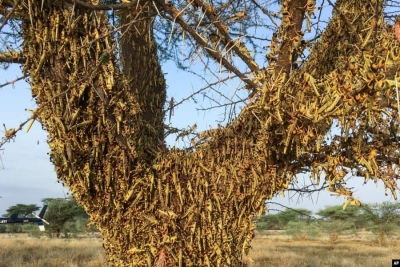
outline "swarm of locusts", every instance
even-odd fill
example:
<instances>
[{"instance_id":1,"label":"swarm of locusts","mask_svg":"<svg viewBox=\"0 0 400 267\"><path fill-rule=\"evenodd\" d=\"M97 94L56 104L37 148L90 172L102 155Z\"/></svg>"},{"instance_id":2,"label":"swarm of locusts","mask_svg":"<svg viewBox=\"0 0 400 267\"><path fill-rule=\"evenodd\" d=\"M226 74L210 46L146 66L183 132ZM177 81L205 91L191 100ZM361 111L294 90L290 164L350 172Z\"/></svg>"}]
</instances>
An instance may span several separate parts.
<instances>
[{"instance_id":1,"label":"swarm of locusts","mask_svg":"<svg viewBox=\"0 0 400 267\"><path fill-rule=\"evenodd\" d=\"M289 53L289 64L301 52L303 32L291 30L293 19L289 1L283 1L282 10L283 17L279 32L273 38L268 56L269 66L247 77L255 87L250 102L233 122L226 126L202 132L199 137L203 141L190 150L173 148L149 148L154 156L151 162L142 159L141 143L136 141L138 136L150 136L151 132L140 116L141 107L128 85L128 79L117 65L117 46L104 12L88 9L83 6L67 4L60 0L48 1L12 1L0 0L0 10L4 16L15 5L12 16L21 21L24 59L23 70L26 74L38 106L33 114L47 132L51 160L54 164L58 179L67 185L101 231L110 262L116 266L153 266L155 262L163 262L162 266L242 266L242 256L248 252L255 227L254 215L265 212L265 201L286 190L296 174L310 172L316 184L323 176L329 190L347 198L346 204L360 204L345 184L344 178L350 175L383 181L386 187L396 198L399 158L399 87L400 46L391 28L383 19L383 0L338 0L331 20L316 44L312 47L307 61L299 68L289 71L280 65L279 56L285 48ZM308 27L315 1L307 1L303 11ZM163 8L178 18L180 13L156 0L159 10ZM337 124L341 132L327 139L330 129ZM5 138L11 138L16 132L8 129ZM99 4L95 0L82 2L89 4ZM205 10L210 10L210 5L204 2ZM253 62L248 53L248 62Z\"/></svg>"}]
</instances>

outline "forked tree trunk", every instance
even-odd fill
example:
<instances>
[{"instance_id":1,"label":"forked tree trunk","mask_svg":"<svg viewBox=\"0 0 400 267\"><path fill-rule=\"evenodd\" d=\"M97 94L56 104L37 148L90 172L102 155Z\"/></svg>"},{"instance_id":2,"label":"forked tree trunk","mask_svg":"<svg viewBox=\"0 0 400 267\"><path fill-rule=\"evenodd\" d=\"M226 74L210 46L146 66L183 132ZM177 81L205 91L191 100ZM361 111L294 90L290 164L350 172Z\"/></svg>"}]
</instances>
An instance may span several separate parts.
<instances>
[{"instance_id":1,"label":"forked tree trunk","mask_svg":"<svg viewBox=\"0 0 400 267\"><path fill-rule=\"evenodd\" d=\"M58 179L68 186L77 200L85 209L101 232L110 264L114 266L143 266L152 267L156 264L172 266L242 266L242 255L248 252L254 229L254 214L263 212L265 198L287 185L283 179L273 180L275 176L284 177L277 169L268 149L269 134L258 130L261 124L252 114L249 119L239 120L226 129L213 132L209 143L197 147L195 151L171 149L167 150L159 143L163 141L163 108L165 100L165 83L157 57L156 46L152 35L153 15L143 6L122 18L121 23L125 25L120 45L122 66L117 65L118 58L107 20L102 12L90 11L80 7L64 6L63 1L43 1L31 1L18 8L22 24L23 52L25 57L24 72L31 77L29 81L38 106L35 115L49 135L50 157L55 166Z\"/></svg>"},{"instance_id":2,"label":"forked tree trunk","mask_svg":"<svg viewBox=\"0 0 400 267\"><path fill-rule=\"evenodd\" d=\"M23 71L29 76L32 90L38 105L35 114L49 134L50 155L59 179L67 185L101 232L110 263L114 266L210 266L242 266L242 255L248 252L255 227L254 214L263 212L265 199L288 187L291 176L288 172L291 162L277 156L282 138L274 136L275 131L268 128L268 112L264 109L244 108L237 120L227 127L205 132L202 137L206 142L197 146L193 151L163 148L163 108L165 101L165 83L158 60L152 30L154 16L145 4L134 11L123 15L121 21L124 26L120 43L120 55L115 55L116 48L104 13L71 6L65 7L61 1L31 1L21 6L23 49L26 60ZM122 66L115 64L120 59Z\"/></svg>"},{"instance_id":3,"label":"forked tree trunk","mask_svg":"<svg viewBox=\"0 0 400 267\"><path fill-rule=\"evenodd\" d=\"M165 83L157 57L152 31L154 17L145 5L121 18L123 26L120 59L123 66L118 66L115 45L111 38L107 19L102 12L94 12L78 7L64 7L62 1L47 2L31 1L28 9L21 8L23 51L26 58L23 71L30 76L30 84L38 105L35 114L49 134L50 156L59 179L66 184L100 230L110 264L114 266L206 266L242 266L242 255L248 252L255 227L254 214L264 212L264 200L288 186L285 172L280 170L274 152L270 150L272 133L261 129L262 124L251 109L244 109L239 119L224 129L219 129L203 134L210 141L191 151L172 149L168 151L159 145L163 140L163 108L165 101ZM257 115L265 116L264 110Z\"/></svg>"}]
</instances>

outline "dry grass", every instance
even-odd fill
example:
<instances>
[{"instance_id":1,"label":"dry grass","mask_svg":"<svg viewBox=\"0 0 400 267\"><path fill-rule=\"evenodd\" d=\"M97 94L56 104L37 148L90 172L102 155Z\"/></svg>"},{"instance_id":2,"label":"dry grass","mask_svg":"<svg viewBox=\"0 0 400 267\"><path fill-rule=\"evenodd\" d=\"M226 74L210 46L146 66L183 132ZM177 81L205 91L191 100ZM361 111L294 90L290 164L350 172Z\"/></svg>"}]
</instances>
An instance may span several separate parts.
<instances>
[{"instance_id":1,"label":"dry grass","mask_svg":"<svg viewBox=\"0 0 400 267\"><path fill-rule=\"evenodd\" d=\"M11 236L7 234L0 234L0 267L87 267L108 267L103 248L101 239L97 238L73 239L51 239L43 237L39 238L31 238L24 235L15 235Z\"/></svg>"},{"instance_id":2,"label":"dry grass","mask_svg":"<svg viewBox=\"0 0 400 267\"><path fill-rule=\"evenodd\" d=\"M355 235L339 236L335 243L330 242L329 236L320 236L317 240L295 239L275 231L258 234L253 242L250 257L254 259L253 267L283 267L287 266L306 267L337 267L370 267L391 266L391 259L400 258L400 242L395 242L395 238L388 240L385 246L381 247L374 241L375 236L367 232ZM24 235L15 235L1 234L0 239L0 267L107 267L105 255L99 238L66 239L30 238Z\"/></svg>"},{"instance_id":3,"label":"dry grass","mask_svg":"<svg viewBox=\"0 0 400 267\"><path fill-rule=\"evenodd\" d=\"M391 240L387 240L384 246L379 246L376 236L368 232L352 235L340 236L332 243L329 236L321 236L314 240L309 240L305 239L301 240L275 233L258 235L254 240L252 244L252 249L249 256L255 261L249 266L256 267L273 267L277 266L282 267L290 266L303 267L318 267L322 266L327 267L383 267L391 266L392 259L396 259L400 258L400 244L394 236Z\"/></svg>"}]
</instances>

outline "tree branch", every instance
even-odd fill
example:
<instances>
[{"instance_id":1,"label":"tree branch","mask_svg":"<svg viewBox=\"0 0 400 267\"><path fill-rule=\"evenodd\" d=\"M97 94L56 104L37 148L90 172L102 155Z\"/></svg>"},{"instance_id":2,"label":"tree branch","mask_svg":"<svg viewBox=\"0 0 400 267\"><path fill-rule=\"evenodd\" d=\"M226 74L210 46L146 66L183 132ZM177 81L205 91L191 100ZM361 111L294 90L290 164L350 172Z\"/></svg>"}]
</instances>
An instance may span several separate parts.
<instances>
[{"instance_id":1,"label":"tree branch","mask_svg":"<svg viewBox=\"0 0 400 267\"><path fill-rule=\"evenodd\" d=\"M208 54L215 59L215 61L222 65L228 70L232 72L243 81L253 89L260 87L230 63L229 61L218 52L211 47L203 37L201 37L197 31L189 26L187 22L181 16L182 12L174 7L174 6L167 3L163 0L157 0L157 4L168 14L173 18L174 22L178 23L182 28L184 30L187 32L195 39L199 46L203 47Z\"/></svg>"},{"instance_id":2,"label":"tree branch","mask_svg":"<svg viewBox=\"0 0 400 267\"><path fill-rule=\"evenodd\" d=\"M288 0L284 2L282 11L283 15L282 25L280 30L281 40L281 44L279 48L279 54L275 68L274 72L276 77L280 73L285 73L289 74L292 64L295 59L293 54L295 49L300 43L301 39L302 41L303 34L301 30L304 19L305 11L305 7L307 3L307 0Z\"/></svg>"},{"instance_id":3,"label":"tree branch","mask_svg":"<svg viewBox=\"0 0 400 267\"><path fill-rule=\"evenodd\" d=\"M193 0L199 6L201 6L203 11L210 20L216 27L219 33L224 39L223 44L230 48L243 60L243 62L247 65L251 71L255 72L259 72L259 68L258 64L254 61L246 47L243 42L239 41L232 40L228 32L228 26L223 24L219 18L214 7L207 3L200 0Z\"/></svg>"},{"instance_id":4,"label":"tree branch","mask_svg":"<svg viewBox=\"0 0 400 267\"><path fill-rule=\"evenodd\" d=\"M96 5L92 4L79 0L66 0L66 2L70 4L74 4L91 10L115 10L128 9L138 5L139 1L134 0L129 3L115 4L100 4Z\"/></svg>"},{"instance_id":5,"label":"tree branch","mask_svg":"<svg viewBox=\"0 0 400 267\"><path fill-rule=\"evenodd\" d=\"M8 53L0 52L0 62L5 63L16 63L23 64L25 62L25 58L21 56L21 53L15 53L13 56L11 53L7 52Z\"/></svg>"},{"instance_id":6,"label":"tree branch","mask_svg":"<svg viewBox=\"0 0 400 267\"><path fill-rule=\"evenodd\" d=\"M24 75L22 76L10 81L3 84L0 84L0 88L4 87L8 85L12 85L18 81L23 79L27 77L27 75Z\"/></svg>"},{"instance_id":7,"label":"tree branch","mask_svg":"<svg viewBox=\"0 0 400 267\"><path fill-rule=\"evenodd\" d=\"M35 119L36 117L35 113L34 115L33 115L23 122L16 128L11 128L7 130L5 124L3 124L4 129L5 131L5 135L0 141L0 148L6 143L15 138L17 133L18 132L22 130L25 125L26 124L30 121Z\"/></svg>"}]
</instances>

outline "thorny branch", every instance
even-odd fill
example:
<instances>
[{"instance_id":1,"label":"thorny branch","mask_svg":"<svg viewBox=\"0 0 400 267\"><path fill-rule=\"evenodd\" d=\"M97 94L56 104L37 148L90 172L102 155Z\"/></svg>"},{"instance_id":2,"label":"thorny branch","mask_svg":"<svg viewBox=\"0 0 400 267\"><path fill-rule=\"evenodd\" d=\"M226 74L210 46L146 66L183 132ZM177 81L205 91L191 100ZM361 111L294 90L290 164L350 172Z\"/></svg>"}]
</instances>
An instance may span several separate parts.
<instances>
[{"instance_id":1,"label":"thorny branch","mask_svg":"<svg viewBox=\"0 0 400 267\"><path fill-rule=\"evenodd\" d=\"M228 70L232 72L247 84L248 84L250 88L255 88L259 86L241 72L229 62L226 58L222 56L220 52L216 50L208 44L206 40L194 29L186 22L182 15L182 11L178 10L174 6L169 4L162 0L157 0L158 5L168 14L170 15L170 20L172 20L180 25L184 31L188 32L196 41L209 55L215 59L215 61L221 64ZM163 14L159 14L166 18L169 18Z\"/></svg>"},{"instance_id":2,"label":"thorny branch","mask_svg":"<svg viewBox=\"0 0 400 267\"><path fill-rule=\"evenodd\" d=\"M203 11L209 19L216 27L218 32L219 33L215 33L220 36L222 43L228 47L228 48L233 50L238 57L240 57L250 70L254 72L258 72L259 68L258 64L254 61L249 52L244 44L240 39L236 41L231 38L228 32L228 26L223 24L218 17L217 13L214 7L206 2L202 2L201 0L193 0L198 6L202 6Z\"/></svg>"},{"instance_id":3,"label":"thorny branch","mask_svg":"<svg viewBox=\"0 0 400 267\"><path fill-rule=\"evenodd\" d=\"M311 215L305 213L300 210L295 209L280 203L275 202L271 201L267 201L266 204L267 205L277 205L282 207L286 209L286 210L290 210L295 212L303 216L305 216L312 219L317 219L317 218ZM271 209L267 209L270 210L281 211L283 210Z\"/></svg>"},{"instance_id":4,"label":"thorny branch","mask_svg":"<svg viewBox=\"0 0 400 267\"><path fill-rule=\"evenodd\" d=\"M172 109L170 103L169 104L167 109L163 111L165 112L163 113L170 112L171 112L171 108L172 110L176 107L191 99L192 99L196 102L194 97L204 91L210 89L212 89L213 86L219 85L224 82L232 79L234 77L229 77L229 76L222 79L220 79L212 83L209 83L205 80L208 84L205 86L199 89L186 97L182 98L180 101L176 101L175 98L173 102ZM236 103L234 102L230 102L230 103L226 105L231 105ZM237 102L244 102L245 100L243 99L239 101ZM200 76L199 77L203 79L205 78L201 76ZM192 74L196 75L198 74L194 73ZM197 109L200 110L204 110L202 109Z\"/></svg>"},{"instance_id":5,"label":"thorny branch","mask_svg":"<svg viewBox=\"0 0 400 267\"><path fill-rule=\"evenodd\" d=\"M23 76L17 78L11 81L9 81L3 84L0 84L0 88L10 85L12 85L21 80L27 77L27 75L23 75Z\"/></svg>"},{"instance_id":6,"label":"thorny branch","mask_svg":"<svg viewBox=\"0 0 400 267\"><path fill-rule=\"evenodd\" d=\"M207 96L208 95L204 95L204 98L207 98L212 101L216 102L217 105L214 105L210 107L204 108L196 108L196 110L201 111L208 111L210 110L224 107L225 108L233 106L233 107L238 104L241 103L245 102L245 100L241 99L236 101L232 101L228 103L222 103L224 104L219 103L212 98ZM230 118L231 121L232 119L232 118L231 114L229 114ZM218 92L217 90L214 91Z\"/></svg>"}]
</instances>

